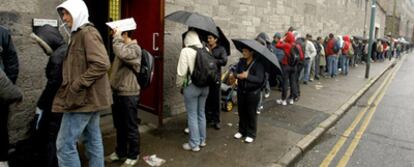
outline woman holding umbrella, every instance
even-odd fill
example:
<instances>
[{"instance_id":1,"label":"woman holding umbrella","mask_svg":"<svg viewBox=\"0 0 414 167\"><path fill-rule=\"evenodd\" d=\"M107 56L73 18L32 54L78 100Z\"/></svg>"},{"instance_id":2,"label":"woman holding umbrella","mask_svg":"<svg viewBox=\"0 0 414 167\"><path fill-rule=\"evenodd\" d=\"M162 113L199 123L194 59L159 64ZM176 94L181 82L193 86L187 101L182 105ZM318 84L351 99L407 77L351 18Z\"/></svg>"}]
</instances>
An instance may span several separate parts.
<instances>
[{"instance_id":1,"label":"woman holding umbrella","mask_svg":"<svg viewBox=\"0 0 414 167\"><path fill-rule=\"evenodd\" d=\"M260 53L257 52L257 47L261 50L266 48L255 41L251 41L251 43L255 44L256 48L253 49L252 47L237 41L233 40L238 50L242 52L243 57L242 57L237 65L236 74L230 75L234 78L236 76L238 80L237 97L238 100L239 130L234 136L234 138L239 139L245 137L245 142L249 143L253 142L256 137L257 125L257 116L256 112L259 102L261 89L265 80L265 69L262 60L258 56ZM271 55L272 53L269 51Z\"/></svg>"}]
</instances>

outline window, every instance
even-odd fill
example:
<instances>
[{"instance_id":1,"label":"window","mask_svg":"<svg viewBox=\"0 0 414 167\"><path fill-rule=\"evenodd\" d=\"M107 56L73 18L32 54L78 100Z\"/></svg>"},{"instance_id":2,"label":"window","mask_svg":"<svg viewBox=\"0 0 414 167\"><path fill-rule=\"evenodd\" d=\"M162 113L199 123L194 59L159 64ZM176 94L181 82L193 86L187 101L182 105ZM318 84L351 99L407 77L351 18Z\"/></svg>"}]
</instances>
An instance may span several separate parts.
<instances>
[{"instance_id":1,"label":"window","mask_svg":"<svg viewBox=\"0 0 414 167\"><path fill-rule=\"evenodd\" d=\"M109 18L115 21L115 20L119 20L121 16L121 8L120 3L121 5L121 0L109 0L109 12L110 10L109 14Z\"/></svg>"}]
</instances>

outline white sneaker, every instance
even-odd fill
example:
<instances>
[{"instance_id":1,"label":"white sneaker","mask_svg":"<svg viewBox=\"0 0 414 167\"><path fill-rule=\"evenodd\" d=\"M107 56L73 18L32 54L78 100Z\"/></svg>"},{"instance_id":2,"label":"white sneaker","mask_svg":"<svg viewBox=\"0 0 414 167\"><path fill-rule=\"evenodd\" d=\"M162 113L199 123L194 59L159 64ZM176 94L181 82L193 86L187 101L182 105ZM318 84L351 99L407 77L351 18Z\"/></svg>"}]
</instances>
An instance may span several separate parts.
<instances>
[{"instance_id":1,"label":"white sneaker","mask_svg":"<svg viewBox=\"0 0 414 167\"><path fill-rule=\"evenodd\" d=\"M138 163L139 157L138 155L137 159L128 159L130 158L126 159L126 161L120 166L123 167L133 167Z\"/></svg>"},{"instance_id":2,"label":"white sneaker","mask_svg":"<svg viewBox=\"0 0 414 167\"><path fill-rule=\"evenodd\" d=\"M265 98L269 98L270 96L270 92L266 92L264 95Z\"/></svg>"},{"instance_id":3,"label":"white sneaker","mask_svg":"<svg viewBox=\"0 0 414 167\"><path fill-rule=\"evenodd\" d=\"M118 153L114 152L113 153L106 157L105 160L108 162L120 161L122 159L116 154ZM1 167L1 164L0 166Z\"/></svg>"},{"instance_id":4,"label":"white sneaker","mask_svg":"<svg viewBox=\"0 0 414 167\"><path fill-rule=\"evenodd\" d=\"M251 143L255 140L254 139L250 137L246 137L244 141L247 143Z\"/></svg>"},{"instance_id":5,"label":"white sneaker","mask_svg":"<svg viewBox=\"0 0 414 167\"><path fill-rule=\"evenodd\" d=\"M188 127L184 129L184 133L189 134L189 128Z\"/></svg>"},{"instance_id":6,"label":"white sneaker","mask_svg":"<svg viewBox=\"0 0 414 167\"><path fill-rule=\"evenodd\" d=\"M289 99L289 104L292 105L294 104L294 100L293 99Z\"/></svg>"},{"instance_id":7,"label":"white sneaker","mask_svg":"<svg viewBox=\"0 0 414 167\"><path fill-rule=\"evenodd\" d=\"M189 150L196 152L200 151L200 147L196 146L198 147L192 148L191 147L189 143L184 143L186 144L182 144L184 145L182 146L184 150L191 151Z\"/></svg>"},{"instance_id":8,"label":"white sneaker","mask_svg":"<svg viewBox=\"0 0 414 167\"><path fill-rule=\"evenodd\" d=\"M283 100L279 99L275 102L277 102L277 104L281 105L286 106L287 104L286 100Z\"/></svg>"},{"instance_id":9,"label":"white sneaker","mask_svg":"<svg viewBox=\"0 0 414 167\"><path fill-rule=\"evenodd\" d=\"M262 111L258 110L256 111L257 115L260 115L262 113L260 112Z\"/></svg>"},{"instance_id":10,"label":"white sneaker","mask_svg":"<svg viewBox=\"0 0 414 167\"><path fill-rule=\"evenodd\" d=\"M0 167L10 167L8 165L8 161L4 161L0 162Z\"/></svg>"},{"instance_id":11,"label":"white sneaker","mask_svg":"<svg viewBox=\"0 0 414 167\"><path fill-rule=\"evenodd\" d=\"M205 141L203 141L200 145L200 147L205 147L207 145Z\"/></svg>"},{"instance_id":12,"label":"white sneaker","mask_svg":"<svg viewBox=\"0 0 414 167\"><path fill-rule=\"evenodd\" d=\"M237 132L234 136L235 139L239 139L242 138L242 134L239 132Z\"/></svg>"}]
</instances>

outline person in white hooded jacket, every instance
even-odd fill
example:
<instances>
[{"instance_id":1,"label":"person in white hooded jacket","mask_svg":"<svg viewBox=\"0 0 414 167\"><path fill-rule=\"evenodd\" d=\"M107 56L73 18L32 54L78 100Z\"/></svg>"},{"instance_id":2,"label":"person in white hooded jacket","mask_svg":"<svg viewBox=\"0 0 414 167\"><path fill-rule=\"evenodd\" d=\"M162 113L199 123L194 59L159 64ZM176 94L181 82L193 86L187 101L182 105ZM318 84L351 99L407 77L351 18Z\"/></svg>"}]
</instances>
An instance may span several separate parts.
<instances>
[{"instance_id":1,"label":"person in white hooded jacket","mask_svg":"<svg viewBox=\"0 0 414 167\"><path fill-rule=\"evenodd\" d=\"M199 38L198 34L194 31L190 30L185 34L184 43L184 47L181 51L178 63L177 70L177 78L176 82L177 86L183 88L184 100L188 118L188 123L190 138L188 143L183 144L183 149L186 150L196 151L194 152L200 151L200 147L206 146L206 127L205 106L206 100L208 95L209 89L208 87L198 87L191 83L191 75L194 69L197 51L191 47L204 48Z\"/></svg>"},{"instance_id":2,"label":"person in white hooded jacket","mask_svg":"<svg viewBox=\"0 0 414 167\"><path fill-rule=\"evenodd\" d=\"M315 59L317 52L315 47L312 41L312 36L309 34L307 34L305 39L306 39L305 57L305 61L304 78L304 84L307 84L307 82L311 81L311 76L312 70L314 70L315 60Z\"/></svg>"},{"instance_id":3,"label":"person in white hooded jacket","mask_svg":"<svg viewBox=\"0 0 414 167\"><path fill-rule=\"evenodd\" d=\"M66 57L63 62L62 75L62 84L58 90L53 102L52 112L64 113L56 142L58 162L60 167L80 167L81 165L76 144L81 137L86 149L86 156L89 160L89 167L104 167L104 157L102 137L100 127L100 112L111 108L112 100L112 94L108 74L110 63L101 35L93 25L88 20L89 15L87 5L81 0L67 0L57 7L57 10L64 21L71 30L70 41Z\"/></svg>"}]
</instances>

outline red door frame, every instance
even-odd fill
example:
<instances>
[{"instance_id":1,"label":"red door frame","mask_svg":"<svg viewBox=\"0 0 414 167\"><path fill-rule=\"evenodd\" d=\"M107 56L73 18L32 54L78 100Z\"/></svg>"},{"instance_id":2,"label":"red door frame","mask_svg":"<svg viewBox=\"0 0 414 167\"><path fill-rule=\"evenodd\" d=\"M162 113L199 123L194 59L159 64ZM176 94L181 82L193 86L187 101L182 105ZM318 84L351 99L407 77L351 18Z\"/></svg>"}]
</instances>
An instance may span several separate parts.
<instances>
[{"instance_id":1,"label":"red door frame","mask_svg":"<svg viewBox=\"0 0 414 167\"><path fill-rule=\"evenodd\" d=\"M159 127L163 125L163 78L164 34L164 22L165 0L121 0L121 12L122 18L134 17L134 18L137 23L137 30L133 33L133 38L137 39L141 47L149 51L155 58L155 62L154 77L150 87L148 89L141 92L140 103L140 108L158 116L158 125ZM155 13L151 11L160 11Z\"/></svg>"}]
</instances>

